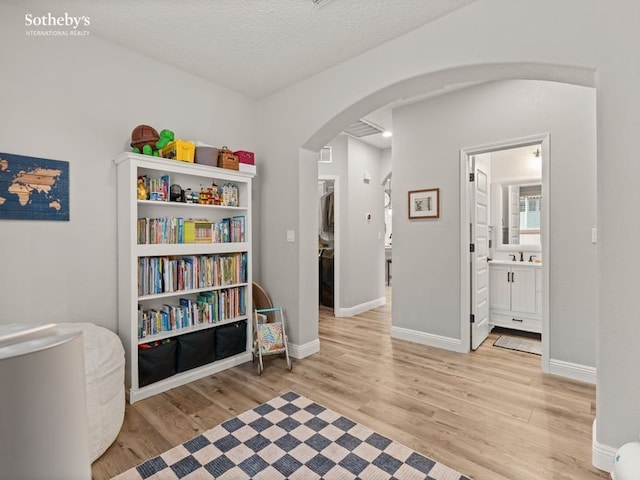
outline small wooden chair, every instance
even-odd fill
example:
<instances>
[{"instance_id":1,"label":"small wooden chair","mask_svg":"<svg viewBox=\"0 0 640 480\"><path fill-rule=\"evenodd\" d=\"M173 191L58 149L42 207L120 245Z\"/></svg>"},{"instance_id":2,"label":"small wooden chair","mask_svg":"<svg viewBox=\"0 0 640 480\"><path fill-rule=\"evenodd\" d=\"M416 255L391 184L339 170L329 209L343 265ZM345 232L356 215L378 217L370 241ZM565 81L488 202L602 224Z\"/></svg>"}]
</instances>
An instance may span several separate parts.
<instances>
[{"instance_id":1,"label":"small wooden chair","mask_svg":"<svg viewBox=\"0 0 640 480\"><path fill-rule=\"evenodd\" d=\"M257 309L269 309L273 308L273 304L270 297L263 287L254 281L252 284L253 306L253 312ZM272 323L276 321L276 317L274 311L266 313L267 318L266 323Z\"/></svg>"}]
</instances>

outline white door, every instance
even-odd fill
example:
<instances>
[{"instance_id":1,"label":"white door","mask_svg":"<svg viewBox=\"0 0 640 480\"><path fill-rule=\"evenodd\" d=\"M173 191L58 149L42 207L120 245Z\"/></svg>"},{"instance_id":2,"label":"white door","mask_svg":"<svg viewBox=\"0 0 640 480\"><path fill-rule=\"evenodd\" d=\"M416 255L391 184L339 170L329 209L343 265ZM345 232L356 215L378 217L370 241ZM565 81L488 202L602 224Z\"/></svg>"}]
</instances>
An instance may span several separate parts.
<instances>
[{"instance_id":1,"label":"white door","mask_svg":"<svg viewBox=\"0 0 640 480\"><path fill-rule=\"evenodd\" d=\"M519 238L520 232L520 190L519 186L508 186L509 202L509 226L508 224L509 232L509 244L514 245L520 244Z\"/></svg>"},{"instance_id":2,"label":"white door","mask_svg":"<svg viewBox=\"0 0 640 480\"><path fill-rule=\"evenodd\" d=\"M511 266L511 310L515 312L530 314L537 314L536 287L536 268Z\"/></svg>"},{"instance_id":3,"label":"white door","mask_svg":"<svg viewBox=\"0 0 640 480\"><path fill-rule=\"evenodd\" d=\"M471 312L472 316L471 331L471 348L475 351L487 337L490 331L489 321L488 288L489 284L488 259L488 251L489 193L489 180L486 170L481 162L477 162L474 155L471 159L471 170L474 175L473 187L471 188L473 201L471 210L472 214L471 223L471 239L475 251L471 253Z\"/></svg>"}]
</instances>

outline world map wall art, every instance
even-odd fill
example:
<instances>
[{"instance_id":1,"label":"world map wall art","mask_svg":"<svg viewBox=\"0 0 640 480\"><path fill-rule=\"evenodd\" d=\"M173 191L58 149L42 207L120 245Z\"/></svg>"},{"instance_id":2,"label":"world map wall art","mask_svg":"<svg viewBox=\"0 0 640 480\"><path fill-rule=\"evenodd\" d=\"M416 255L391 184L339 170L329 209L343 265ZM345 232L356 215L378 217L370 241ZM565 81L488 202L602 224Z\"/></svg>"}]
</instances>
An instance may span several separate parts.
<instances>
[{"instance_id":1,"label":"world map wall art","mask_svg":"<svg viewBox=\"0 0 640 480\"><path fill-rule=\"evenodd\" d=\"M13 220L48 220L69 221L69 162L4 153L0 153L0 219Z\"/></svg>"}]
</instances>

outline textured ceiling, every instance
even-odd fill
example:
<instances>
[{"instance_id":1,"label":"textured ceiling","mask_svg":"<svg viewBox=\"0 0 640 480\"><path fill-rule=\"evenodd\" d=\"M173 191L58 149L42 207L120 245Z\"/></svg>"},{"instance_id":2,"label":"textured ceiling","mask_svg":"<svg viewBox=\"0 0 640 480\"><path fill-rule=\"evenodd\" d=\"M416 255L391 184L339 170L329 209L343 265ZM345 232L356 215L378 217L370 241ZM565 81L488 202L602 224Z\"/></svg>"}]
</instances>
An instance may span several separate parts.
<instances>
[{"instance_id":1,"label":"textured ceiling","mask_svg":"<svg viewBox=\"0 0 640 480\"><path fill-rule=\"evenodd\" d=\"M332 0L318 8L311 0L110 0L13 0L32 15L62 14L89 16L91 35L100 37L256 99L261 99L319 72L471 3L476 0Z\"/></svg>"}]
</instances>

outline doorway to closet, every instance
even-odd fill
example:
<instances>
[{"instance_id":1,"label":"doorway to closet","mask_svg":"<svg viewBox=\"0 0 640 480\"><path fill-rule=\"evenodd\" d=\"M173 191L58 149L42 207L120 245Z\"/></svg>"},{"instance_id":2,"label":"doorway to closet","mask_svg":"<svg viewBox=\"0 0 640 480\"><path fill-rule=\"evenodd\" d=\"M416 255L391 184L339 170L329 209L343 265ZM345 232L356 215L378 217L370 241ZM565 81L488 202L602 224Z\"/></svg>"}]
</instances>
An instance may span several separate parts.
<instances>
[{"instance_id":1,"label":"doorway to closet","mask_svg":"<svg viewBox=\"0 0 640 480\"><path fill-rule=\"evenodd\" d=\"M319 284L318 294L320 307L332 308L336 317L351 317L386 304L385 251L385 180L390 169L391 156L390 149L383 149L347 134L340 134L330 141L325 148L331 149L331 154L320 155L318 164L317 203L317 245Z\"/></svg>"},{"instance_id":2,"label":"doorway to closet","mask_svg":"<svg viewBox=\"0 0 640 480\"><path fill-rule=\"evenodd\" d=\"M338 207L340 203L340 178L336 175L318 175L318 261L319 283L319 305L333 309L336 317L340 309L340 212Z\"/></svg>"}]
</instances>

